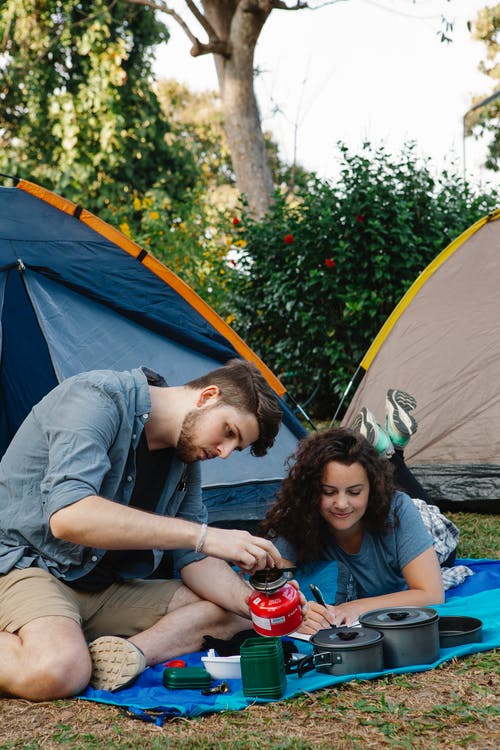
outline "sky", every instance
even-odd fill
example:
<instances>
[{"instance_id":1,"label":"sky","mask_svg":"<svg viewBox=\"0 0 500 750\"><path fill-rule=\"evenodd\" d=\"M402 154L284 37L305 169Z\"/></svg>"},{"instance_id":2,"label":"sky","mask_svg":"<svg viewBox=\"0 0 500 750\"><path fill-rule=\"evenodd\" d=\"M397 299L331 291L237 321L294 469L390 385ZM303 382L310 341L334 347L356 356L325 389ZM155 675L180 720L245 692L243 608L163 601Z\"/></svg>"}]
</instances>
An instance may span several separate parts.
<instances>
[{"instance_id":1,"label":"sky","mask_svg":"<svg viewBox=\"0 0 500 750\"><path fill-rule=\"evenodd\" d=\"M485 57L485 44L471 39L466 22L475 18L478 10L488 4L488 0L340 0L317 10L283 11L273 10L263 29L256 49L255 66L259 71L255 83L264 130L270 130L279 145L281 158L290 163L294 161L326 178L335 179L338 174L339 156L336 143L342 141L356 154L365 140L384 146L392 154L399 153L406 142L415 141L418 156L431 158L431 169L438 171L454 165L462 175L464 167L463 116L470 107L472 95L489 95L493 90L488 78L477 70L478 62ZM212 56L191 58L189 39L171 18L162 16L172 34L169 43L158 47L155 68L158 77L174 77L196 91L218 88ZM476 186L498 185L498 175L483 169L486 141L477 142L468 137L465 142L465 174ZM454 22L451 44L441 43L438 36L442 15Z\"/></svg>"}]
</instances>

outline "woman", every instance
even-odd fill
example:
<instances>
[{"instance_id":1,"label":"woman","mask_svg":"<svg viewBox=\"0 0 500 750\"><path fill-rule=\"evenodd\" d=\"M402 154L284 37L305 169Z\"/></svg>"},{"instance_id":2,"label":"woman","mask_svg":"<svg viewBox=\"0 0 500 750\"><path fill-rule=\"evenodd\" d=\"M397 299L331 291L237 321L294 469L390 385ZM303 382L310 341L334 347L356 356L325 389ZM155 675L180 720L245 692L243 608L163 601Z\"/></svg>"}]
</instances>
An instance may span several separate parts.
<instances>
[{"instance_id":1,"label":"woman","mask_svg":"<svg viewBox=\"0 0 500 750\"><path fill-rule=\"evenodd\" d=\"M319 628L353 624L365 611L392 606L424 606L444 602L444 595L439 562L433 547L433 541L423 522L418 510L408 495L394 490L391 465L362 435L349 429L331 429L306 437L299 445L293 465L284 481L277 502L271 509L263 525L263 532L270 535L283 556L292 566L329 559L339 561L339 573L335 605L325 607L310 601L306 619L300 629L304 633L315 633Z\"/></svg>"}]
</instances>

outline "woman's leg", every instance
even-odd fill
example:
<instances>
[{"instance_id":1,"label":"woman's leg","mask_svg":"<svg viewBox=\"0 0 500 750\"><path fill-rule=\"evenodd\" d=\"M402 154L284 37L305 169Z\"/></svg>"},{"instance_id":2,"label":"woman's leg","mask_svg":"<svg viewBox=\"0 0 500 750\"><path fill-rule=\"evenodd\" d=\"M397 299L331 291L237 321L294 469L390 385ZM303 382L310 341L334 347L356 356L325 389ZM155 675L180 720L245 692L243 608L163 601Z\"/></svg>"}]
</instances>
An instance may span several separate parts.
<instances>
[{"instance_id":1,"label":"woman's leg","mask_svg":"<svg viewBox=\"0 0 500 750\"><path fill-rule=\"evenodd\" d=\"M426 491L405 463L404 452L396 449L394 453L389 459L394 468L394 481L397 488L407 493L410 497L422 499L429 504L434 504Z\"/></svg>"}]
</instances>

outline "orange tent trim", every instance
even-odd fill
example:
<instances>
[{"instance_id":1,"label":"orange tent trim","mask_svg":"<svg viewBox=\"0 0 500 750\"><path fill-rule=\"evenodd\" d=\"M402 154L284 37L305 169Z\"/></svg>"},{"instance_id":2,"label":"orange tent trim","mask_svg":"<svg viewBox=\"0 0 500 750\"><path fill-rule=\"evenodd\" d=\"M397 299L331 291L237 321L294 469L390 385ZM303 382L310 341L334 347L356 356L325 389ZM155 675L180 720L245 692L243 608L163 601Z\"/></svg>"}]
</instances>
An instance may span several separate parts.
<instances>
[{"instance_id":1,"label":"orange tent trim","mask_svg":"<svg viewBox=\"0 0 500 750\"><path fill-rule=\"evenodd\" d=\"M117 245L123 250L142 262L146 267L170 286L207 320L218 332L231 343L235 350L245 359L254 363L270 385L281 398L287 392L281 382L265 364L229 325L188 285L174 273L153 256L121 232L85 209L70 201L48 190L26 180L21 179L18 183L17 187L41 200L78 219L102 236Z\"/></svg>"}]
</instances>

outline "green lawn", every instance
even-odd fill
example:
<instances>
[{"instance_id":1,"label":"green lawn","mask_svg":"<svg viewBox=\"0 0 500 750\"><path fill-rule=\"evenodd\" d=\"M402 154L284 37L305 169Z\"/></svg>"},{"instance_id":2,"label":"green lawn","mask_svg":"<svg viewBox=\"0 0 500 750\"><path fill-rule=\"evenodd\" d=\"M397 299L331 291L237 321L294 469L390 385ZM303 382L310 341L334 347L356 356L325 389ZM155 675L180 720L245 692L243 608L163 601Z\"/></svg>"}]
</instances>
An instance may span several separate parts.
<instances>
[{"instance_id":1,"label":"green lawn","mask_svg":"<svg viewBox=\"0 0 500 750\"><path fill-rule=\"evenodd\" d=\"M500 674L498 652L484 652L448 662L433 670L363 682L351 682L286 701L250 707L245 711L217 714L190 720L176 719L160 727L130 718L115 707L74 700L31 704L25 701L0 699L0 750L113 750L117 748L140 750L161 750L172 748L183 750L304 750L315 748L331 748L341 750L393 749L452 750L496 750L500 745L500 721L499 714ZM459 557L499 558L500 516L458 513L446 513L462 530L458 553Z\"/></svg>"}]
</instances>

